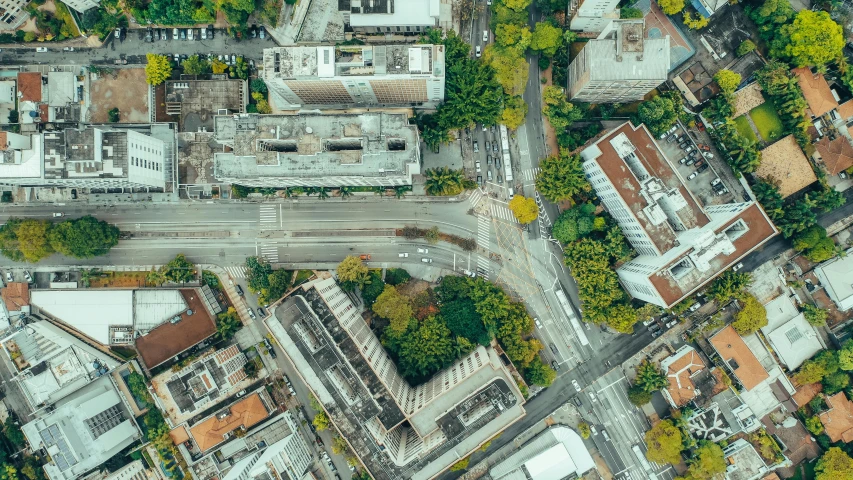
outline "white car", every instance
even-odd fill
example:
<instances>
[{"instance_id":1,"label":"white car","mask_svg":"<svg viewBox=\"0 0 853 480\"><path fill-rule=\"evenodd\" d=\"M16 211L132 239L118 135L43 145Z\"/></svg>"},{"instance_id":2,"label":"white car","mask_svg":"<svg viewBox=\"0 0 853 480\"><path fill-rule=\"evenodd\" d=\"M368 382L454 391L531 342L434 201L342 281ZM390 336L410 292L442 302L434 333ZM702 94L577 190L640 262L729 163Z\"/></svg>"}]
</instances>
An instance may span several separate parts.
<instances>
[{"instance_id":1,"label":"white car","mask_svg":"<svg viewBox=\"0 0 853 480\"><path fill-rule=\"evenodd\" d=\"M63 213L55 212L54 214L53 212L53 217L63 217L64 215Z\"/></svg>"},{"instance_id":2,"label":"white car","mask_svg":"<svg viewBox=\"0 0 853 480\"><path fill-rule=\"evenodd\" d=\"M26 269L24 272L25 279L27 282L28 283L32 283L33 281L33 280L30 274Z\"/></svg>"},{"instance_id":3,"label":"white car","mask_svg":"<svg viewBox=\"0 0 853 480\"><path fill-rule=\"evenodd\" d=\"M590 430L593 436L598 434L597 430L594 425L590 424L589 425Z\"/></svg>"},{"instance_id":4,"label":"white car","mask_svg":"<svg viewBox=\"0 0 853 480\"><path fill-rule=\"evenodd\" d=\"M573 386L577 392L581 392L581 387L577 381L573 379L571 382Z\"/></svg>"},{"instance_id":5,"label":"white car","mask_svg":"<svg viewBox=\"0 0 853 480\"><path fill-rule=\"evenodd\" d=\"M481 163L478 161L476 161L475 164L476 173L481 173Z\"/></svg>"},{"instance_id":6,"label":"white car","mask_svg":"<svg viewBox=\"0 0 853 480\"><path fill-rule=\"evenodd\" d=\"M487 43L489 39L489 35L488 31L483 31L483 42L486 43Z\"/></svg>"},{"instance_id":7,"label":"white car","mask_svg":"<svg viewBox=\"0 0 853 480\"><path fill-rule=\"evenodd\" d=\"M409 254L407 253L400 253L399 252L398 257L403 258L408 258Z\"/></svg>"},{"instance_id":8,"label":"white car","mask_svg":"<svg viewBox=\"0 0 853 480\"><path fill-rule=\"evenodd\" d=\"M463 273L467 276L474 278L476 277L476 272L475 272L468 270L463 270Z\"/></svg>"},{"instance_id":9,"label":"white car","mask_svg":"<svg viewBox=\"0 0 853 480\"><path fill-rule=\"evenodd\" d=\"M49 50L45 47L37 47L36 50L36 52L40 53L44 53L48 51Z\"/></svg>"},{"instance_id":10,"label":"white car","mask_svg":"<svg viewBox=\"0 0 853 480\"><path fill-rule=\"evenodd\" d=\"M417 248L417 253L425 254L429 253L429 250L426 248Z\"/></svg>"},{"instance_id":11,"label":"white car","mask_svg":"<svg viewBox=\"0 0 853 480\"><path fill-rule=\"evenodd\" d=\"M430 258L423 258L420 260L424 263L433 263L433 260Z\"/></svg>"},{"instance_id":12,"label":"white car","mask_svg":"<svg viewBox=\"0 0 853 480\"><path fill-rule=\"evenodd\" d=\"M739 263L733 267L732 270L735 272L743 268L743 264L741 263Z\"/></svg>"},{"instance_id":13,"label":"white car","mask_svg":"<svg viewBox=\"0 0 853 480\"><path fill-rule=\"evenodd\" d=\"M481 48L478 44L475 49L476 57L480 57L481 55Z\"/></svg>"},{"instance_id":14,"label":"white car","mask_svg":"<svg viewBox=\"0 0 853 480\"><path fill-rule=\"evenodd\" d=\"M207 39L207 32L206 28L202 28L200 33L202 41Z\"/></svg>"},{"instance_id":15,"label":"white car","mask_svg":"<svg viewBox=\"0 0 853 480\"><path fill-rule=\"evenodd\" d=\"M690 174L687 178L689 180L691 180L697 177L698 175L698 173L694 171L694 172Z\"/></svg>"},{"instance_id":16,"label":"white car","mask_svg":"<svg viewBox=\"0 0 853 480\"><path fill-rule=\"evenodd\" d=\"M538 318L534 318L534 322L537 328L541 329L544 328L542 323L541 322Z\"/></svg>"},{"instance_id":17,"label":"white car","mask_svg":"<svg viewBox=\"0 0 853 480\"><path fill-rule=\"evenodd\" d=\"M187 39L190 41L194 40L193 39L193 30L194 29L191 28L187 29Z\"/></svg>"},{"instance_id":18,"label":"white car","mask_svg":"<svg viewBox=\"0 0 853 480\"><path fill-rule=\"evenodd\" d=\"M588 394L592 402L595 403L597 402L597 398L594 393L593 391L589 391Z\"/></svg>"},{"instance_id":19,"label":"white car","mask_svg":"<svg viewBox=\"0 0 853 480\"><path fill-rule=\"evenodd\" d=\"M8 282L12 282L14 281L13 276L11 272L7 271L5 275L6 277L6 281Z\"/></svg>"},{"instance_id":20,"label":"white car","mask_svg":"<svg viewBox=\"0 0 853 480\"><path fill-rule=\"evenodd\" d=\"M251 308L248 308L247 311L249 316L252 320L256 319L256 315L255 314Z\"/></svg>"}]
</instances>

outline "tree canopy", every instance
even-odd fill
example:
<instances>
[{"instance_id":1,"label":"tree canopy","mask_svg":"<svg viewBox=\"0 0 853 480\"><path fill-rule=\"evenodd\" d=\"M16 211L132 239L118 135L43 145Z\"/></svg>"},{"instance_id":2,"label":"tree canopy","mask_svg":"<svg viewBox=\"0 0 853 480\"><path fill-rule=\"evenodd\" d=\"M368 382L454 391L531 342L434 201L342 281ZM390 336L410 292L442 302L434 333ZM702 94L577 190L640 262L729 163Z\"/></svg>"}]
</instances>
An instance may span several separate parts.
<instances>
[{"instance_id":1,"label":"tree canopy","mask_svg":"<svg viewBox=\"0 0 853 480\"><path fill-rule=\"evenodd\" d=\"M759 302L757 298L750 294L745 294L740 297L741 305L741 310L736 314L736 318L732 325L739 335L744 336L754 333L764 326L768 324L766 308Z\"/></svg>"},{"instance_id":2,"label":"tree canopy","mask_svg":"<svg viewBox=\"0 0 853 480\"><path fill-rule=\"evenodd\" d=\"M827 12L805 9L798 13L791 24L785 25L781 28L780 36L790 38L785 48L785 54L791 58L792 63L800 67L811 66L822 66L841 57L845 41L842 27L832 20Z\"/></svg>"},{"instance_id":3,"label":"tree canopy","mask_svg":"<svg viewBox=\"0 0 853 480\"><path fill-rule=\"evenodd\" d=\"M730 70L725 69L721 69L714 75L714 79L720 87L723 92L729 94L734 92L741 81L741 75Z\"/></svg>"},{"instance_id":4,"label":"tree canopy","mask_svg":"<svg viewBox=\"0 0 853 480\"><path fill-rule=\"evenodd\" d=\"M382 317L388 319L391 323L391 329L396 332L402 332L406 330L413 315L413 310L408 298L400 294L394 286L386 285L384 290L376 299L372 307L373 312Z\"/></svg>"},{"instance_id":5,"label":"tree canopy","mask_svg":"<svg viewBox=\"0 0 853 480\"><path fill-rule=\"evenodd\" d=\"M549 22L538 22L532 34L530 45L531 49L538 52L547 57L553 57L563 42L563 30L554 26Z\"/></svg>"},{"instance_id":6,"label":"tree canopy","mask_svg":"<svg viewBox=\"0 0 853 480\"><path fill-rule=\"evenodd\" d=\"M565 130L573 124L574 122L583 118L584 113L581 109L577 108L567 100L566 94L562 88L554 86L546 86L543 90L543 114L547 117L549 122L556 131L560 132Z\"/></svg>"},{"instance_id":7,"label":"tree canopy","mask_svg":"<svg viewBox=\"0 0 853 480\"><path fill-rule=\"evenodd\" d=\"M161 267L161 272L166 280L175 283L182 283L190 281L195 278L196 274L195 265L187 260L184 254L178 254L174 259Z\"/></svg>"},{"instance_id":8,"label":"tree canopy","mask_svg":"<svg viewBox=\"0 0 853 480\"><path fill-rule=\"evenodd\" d=\"M89 258L106 254L111 248L118 244L120 231L117 227L106 222L98 220L88 215L78 219L68 220L55 225L51 228L48 237L52 247L57 253L76 258Z\"/></svg>"},{"instance_id":9,"label":"tree canopy","mask_svg":"<svg viewBox=\"0 0 853 480\"><path fill-rule=\"evenodd\" d=\"M206 59L201 58L197 55L192 55L182 62L184 73L190 75L197 75L211 72L211 63Z\"/></svg>"},{"instance_id":10,"label":"tree canopy","mask_svg":"<svg viewBox=\"0 0 853 480\"><path fill-rule=\"evenodd\" d=\"M848 480L853 479L853 459L843 450L837 447L830 447L818 461L815 468L816 480Z\"/></svg>"},{"instance_id":11,"label":"tree canopy","mask_svg":"<svg viewBox=\"0 0 853 480\"><path fill-rule=\"evenodd\" d=\"M810 304L804 304L803 309L804 317L809 324L817 327L825 325L828 317L828 312L826 310ZM853 363L851 363L851 368L846 370L853 369Z\"/></svg>"},{"instance_id":12,"label":"tree canopy","mask_svg":"<svg viewBox=\"0 0 853 480\"><path fill-rule=\"evenodd\" d=\"M685 5L684 0L658 0L658 4L663 12L668 15L674 15L682 11Z\"/></svg>"},{"instance_id":13,"label":"tree canopy","mask_svg":"<svg viewBox=\"0 0 853 480\"><path fill-rule=\"evenodd\" d=\"M539 211L535 199L530 197L525 197L521 195L516 195L509 201L508 206L520 224L528 224L536 220Z\"/></svg>"},{"instance_id":14,"label":"tree canopy","mask_svg":"<svg viewBox=\"0 0 853 480\"><path fill-rule=\"evenodd\" d=\"M817 263L833 258L837 252L836 245L832 238L828 237L824 228L816 224L793 236L795 249L802 252L810 260Z\"/></svg>"},{"instance_id":15,"label":"tree canopy","mask_svg":"<svg viewBox=\"0 0 853 480\"><path fill-rule=\"evenodd\" d=\"M635 384L650 393L667 387L669 383L666 375L658 364L651 362L647 360L643 360L636 368L636 373Z\"/></svg>"},{"instance_id":16,"label":"tree canopy","mask_svg":"<svg viewBox=\"0 0 853 480\"><path fill-rule=\"evenodd\" d=\"M731 270L727 270L712 283L708 290L708 294L713 297L716 301L722 303L727 301L733 297L737 296L752 283L752 278L750 274L743 272L735 272Z\"/></svg>"},{"instance_id":17,"label":"tree canopy","mask_svg":"<svg viewBox=\"0 0 853 480\"><path fill-rule=\"evenodd\" d=\"M350 255L345 258L338 266L336 270L339 280L342 284L342 288L348 285L362 287L368 279L368 269L363 263L359 257Z\"/></svg>"},{"instance_id":18,"label":"tree canopy","mask_svg":"<svg viewBox=\"0 0 853 480\"><path fill-rule=\"evenodd\" d=\"M567 150L561 148L559 155L547 157L540 162L540 170L536 177L536 188L542 196L553 202L558 202L570 199L577 194L590 191L591 187L584 174L579 156L570 154Z\"/></svg>"},{"instance_id":19,"label":"tree canopy","mask_svg":"<svg viewBox=\"0 0 853 480\"><path fill-rule=\"evenodd\" d=\"M694 449L693 456L689 462L689 466L688 470L683 478L691 480L704 480L711 478L726 471L726 464L724 455L722 449L718 444L708 441L703 441L698 448Z\"/></svg>"},{"instance_id":20,"label":"tree canopy","mask_svg":"<svg viewBox=\"0 0 853 480\"><path fill-rule=\"evenodd\" d=\"M645 434L645 440L648 447L646 454L648 460L661 464L680 463L683 441L681 429L676 426L669 420L663 420L649 430Z\"/></svg>"},{"instance_id":21,"label":"tree canopy","mask_svg":"<svg viewBox=\"0 0 853 480\"><path fill-rule=\"evenodd\" d=\"M465 178L462 170L455 170L448 167L437 167L425 170L424 174L426 179L424 188L429 195L442 196L452 196L461 193L465 188Z\"/></svg>"},{"instance_id":22,"label":"tree canopy","mask_svg":"<svg viewBox=\"0 0 853 480\"><path fill-rule=\"evenodd\" d=\"M155 86L163 83L171 77L172 68L167 56L150 53L146 55L147 63L145 68L146 78L146 82L151 85Z\"/></svg>"},{"instance_id":23,"label":"tree canopy","mask_svg":"<svg viewBox=\"0 0 853 480\"><path fill-rule=\"evenodd\" d=\"M565 244L571 243L588 235L596 229L596 223L599 218L594 216L595 206L588 202L579 204L560 213L552 228L552 234L556 239ZM599 225L599 231L605 225Z\"/></svg>"},{"instance_id":24,"label":"tree canopy","mask_svg":"<svg viewBox=\"0 0 853 480\"><path fill-rule=\"evenodd\" d=\"M662 94L641 103L638 107L637 113L635 117L635 123L641 123L645 124L654 136L659 136L668 130L674 125L678 118L678 112L681 107L680 99L677 92L672 95L668 95Z\"/></svg>"}]
</instances>

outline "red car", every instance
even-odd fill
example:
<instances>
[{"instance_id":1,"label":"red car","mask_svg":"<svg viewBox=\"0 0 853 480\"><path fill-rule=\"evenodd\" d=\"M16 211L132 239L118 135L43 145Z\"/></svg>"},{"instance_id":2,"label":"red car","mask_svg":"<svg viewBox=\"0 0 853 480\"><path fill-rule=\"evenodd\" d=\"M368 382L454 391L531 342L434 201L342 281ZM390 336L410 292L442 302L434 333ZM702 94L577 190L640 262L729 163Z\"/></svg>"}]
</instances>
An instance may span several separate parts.
<instances>
[{"instance_id":1,"label":"red car","mask_svg":"<svg viewBox=\"0 0 853 480\"><path fill-rule=\"evenodd\" d=\"M702 144L698 144L699 149L703 151L710 151L710 147L707 145Z\"/></svg>"}]
</instances>

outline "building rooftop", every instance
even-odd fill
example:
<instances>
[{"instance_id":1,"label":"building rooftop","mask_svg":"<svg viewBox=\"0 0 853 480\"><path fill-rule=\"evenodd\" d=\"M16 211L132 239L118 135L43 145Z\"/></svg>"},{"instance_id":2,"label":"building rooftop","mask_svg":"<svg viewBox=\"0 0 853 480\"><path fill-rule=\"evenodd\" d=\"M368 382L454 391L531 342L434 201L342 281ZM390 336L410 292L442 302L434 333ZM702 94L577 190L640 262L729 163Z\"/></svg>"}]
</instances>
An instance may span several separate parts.
<instances>
[{"instance_id":1,"label":"building rooftop","mask_svg":"<svg viewBox=\"0 0 853 480\"><path fill-rule=\"evenodd\" d=\"M389 0L352 0L350 11L350 26L355 27L382 26L433 25L440 15L440 0L405 0L401 1Z\"/></svg>"},{"instance_id":2,"label":"building rooftop","mask_svg":"<svg viewBox=\"0 0 853 480\"><path fill-rule=\"evenodd\" d=\"M818 142L814 143L815 148L820 155L826 168L830 175L836 175L845 170L853 166L853 146L848 138L844 135L839 135L832 139L827 136L822 137Z\"/></svg>"},{"instance_id":3,"label":"building rooftop","mask_svg":"<svg viewBox=\"0 0 853 480\"><path fill-rule=\"evenodd\" d=\"M539 480L557 480L565 478L580 478L587 472L595 468L595 464L588 450L580 436L573 429L563 426L551 426L505 459L494 465L489 471L490 477L495 480L518 480L522 479Z\"/></svg>"},{"instance_id":4,"label":"building rooftop","mask_svg":"<svg viewBox=\"0 0 853 480\"><path fill-rule=\"evenodd\" d=\"M668 35L663 38L645 38L644 19L613 21L613 31L610 38L591 39L583 48L589 50L586 56L589 60L589 74L591 80L612 80L617 81L667 79L670 65L670 39Z\"/></svg>"},{"instance_id":5,"label":"building rooftop","mask_svg":"<svg viewBox=\"0 0 853 480\"><path fill-rule=\"evenodd\" d=\"M821 73L813 74L809 68L805 67L792 69L792 71L797 77L797 79L807 103L809 109L814 117L819 117L831 111L839 106L826 80Z\"/></svg>"},{"instance_id":6,"label":"building rooftop","mask_svg":"<svg viewBox=\"0 0 853 480\"><path fill-rule=\"evenodd\" d=\"M244 113L249 100L246 81L238 79L216 79L214 80L169 80L165 82L165 104L166 112L179 115L180 131L188 131L195 132L205 127L209 132L213 130L213 119L215 115L222 114Z\"/></svg>"},{"instance_id":7,"label":"building rooftop","mask_svg":"<svg viewBox=\"0 0 853 480\"><path fill-rule=\"evenodd\" d=\"M43 414L21 428L33 449L45 449L50 461L44 467L49 480L73 480L81 477L102 464L142 436L128 406L109 375L104 375L73 393L57 401L54 410Z\"/></svg>"},{"instance_id":8,"label":"building rooftop","mask_svg":"<svg viewBox=\"0 0 853 480\"><path fill-rule=\"evenodd\" d=\"M75 76L73 72L57 71L51 71L47 73L48 81L48 105L52 107L63 107L75 101L76 94L75 89Z\"/></svg>"},{"instance_id":9,"label":"building rooftop","mask_svg":"<svg viewBox=\"0 0 853 480\"><path fill-rule=\"evenodd\" d=\"M216 327L214 319L208 311L199 289L179 289L180 293L186 303L188 309L180 314L181 319L174 323L170 320L151 330L147 333L137 338L135 344L140 356L147 368L152 369L216 333Z\"/></svg>"},{"instance_id":10,"label":"building rooftop","mask_svg":"<svg viewBox=\"0 0 853 480\"><path fill-rule=\"evenodd\" d=\"M21 311L23 307L26 307L30 305L30 298L29 285L24 282L9 282L4 288L0 289L0 297L3 301L8 312Z\"/></svg>"},{"instance_id":11,"label":"building rooftop","mask_svg":"<svg viewBox=\"0 0 853 480\"><path fill-rule=\"evenodd\" d=\"M819 417L824 426L826 434L832 442L837 442L842 441L846 443L853 441L853 403L847 397L843 391L824 398L828 408L829 409L819 414Z\"/></svg>"},{"instance_id":12,"label":"building rooftop","mask_svg":"<svg viewBox=\"0 0 853 480\"><path fill-rule=\"evenodd\" d=\"M736 376L746 390L753 389L770 376L741 337L730 324L712 337L710 341L722 359Z\"/></svg>"},{"instance_id":13,"label":"building rooftop","mask_svg":"<svg viewBox=\"0 0 853 480\"><path fill-rule=\"evenodd\" d=\"M312 178L334 176L380 177L392 174L419 173L419 151L417 130L403 114L374 113L329 115L263 115L217 116L214 121L216 141L230 147L227 151L214 154L214 174L217 178L248 179L287 177L304 179L309 185Z\"/></svg>"},{"instance_id":14,"label":"building rooftop","mask_svg":"<svg viewBox=\"0 0 853 480\"><path fill-rule=\"evenodd\" d=\"M379 480L406 478L430 479L523 416L522 398L494 350L480 347L422 385L413 388L401 377L379 341L333 280L329 279L303 286L303 294L292 297L277 309L267 323L300 374L329 413L335 424L353 447L373 477Z\"/></svg>"},{"instance_id":15,"label":"building rooftop","mask_svg":"<svg viewBox=\"0 0 853 480\"><path fill-rule=\"evenodd\" d=\"M734 93L734 112L731 118L736 118L747 113L766 102L762 94L762 90L760 86L757 82L753 82Z\"/></svg>"},{"instance_id":16,"label":"building rooftop","mask_svg":"<svg viewBox=\"0 0 853 480\"><path fill-rule=\"evenodd\" d=\"M39 72L20 72L17 77L19 100L23 102L29 101L34 102L42 102L42 74Z\"/></svg>"},{"instance_id":17,"label":"building rooftop","mask_svg":"<svg viewBox=\"0 0 853 480\"><path fill-rule=\"evenodd\" d=\"M173 424L178 424L204 409L224 399L235 391L237 385L248 378L242 367L247 363L247 358L241 351L238 345L232 345L226 348L216 351L211 350L177 372L167 371L157 376L152 382L165 414L172 419Z\"/></svg>"},{"instance_id":18,"label":"building rooftop","mask_svg":"<svg viewBox=\"0 0 853 480\"><path fill-rule=\"evenodd\" d=\"M762 150L762 160L755 174L760 177L778 184L781 195L787 197L818 181L810 162L797 143L792 133Z\"/></svg>"},{"instance_id":19,"label":"building rooftop","mask_svg":"<svg viewBox=\"0 0 853 480\"><path fill-rule=\"evenodd\" d=\"M850 273L853 269L853 249L849 249L845 257L836 257L823 263L816 267L814 271L829 296L837 306L840 311L845 311L853 308L853 282L851 282Z\"/></svg>"},{"instance_id":20,"label":"building rooftop","mask_svg":"<svg viewBox=\"0 0 853 480\"><path fill-rule=\"evenodd\" d=\"M697 351L688 345L685 345L672 355L668 357L661 362L661 367L666 373L669 384L666 390L670 401L677 408L684 405L700 394L697 390L692 378L699 373L707 368L704 362Z\"/></svg>"},{"instance_id":21,"label":"building rooftop","mask_svg":"<svg viewBox=\"0 0 853 480\"><path fill-rule=\"evenodd\" d=\"M228 407L227 409L213 415L192 427L189 431L199 449L204 452L226 440L227 435L240 428L247 429L259 423L270 416L259 395L254 393Z\"/></svg>"},{"instance_id":22,"label":"building rooftop","mask_svg":"<svg viewBox=\"0 0 853 480\"><path fill-rule=\"evenodd\" d=\"M743 438L739 438L725 448L724 453L727 466L726 471L726 480L754 480L766 474L769 470L761 457L752 445Z\"/></svg>"},{"instance_id":23,"label":"building rooftop","mask_svg":"<svg viewBox=\"0 0 853 480\"><path fill-rule=\"evenodd\" d=\"M805 319L804 314L799 312L793 302L792 298L783 295L765 304L768 320L768 325L760 329L772 346L775 352L788 369L792 371L796 369L806 360L810 358L824 347L817 332Z\"/></svg>"},{"instance_id":24,"label":"building rooftop","mask_svg":"<svg viewBox=\"0 0 853 480\"><path fill-rule=\"evenodd\" d=\"M443 47L426 44L403 44L401 45L367 45L292 47L277 47L264 49L264 67L263 76L264 80L336 77L345 76L370 76L425 75L444 76ZM442 53L438 58L434 58L437 52Z\"/></svg>"}]
</instances>

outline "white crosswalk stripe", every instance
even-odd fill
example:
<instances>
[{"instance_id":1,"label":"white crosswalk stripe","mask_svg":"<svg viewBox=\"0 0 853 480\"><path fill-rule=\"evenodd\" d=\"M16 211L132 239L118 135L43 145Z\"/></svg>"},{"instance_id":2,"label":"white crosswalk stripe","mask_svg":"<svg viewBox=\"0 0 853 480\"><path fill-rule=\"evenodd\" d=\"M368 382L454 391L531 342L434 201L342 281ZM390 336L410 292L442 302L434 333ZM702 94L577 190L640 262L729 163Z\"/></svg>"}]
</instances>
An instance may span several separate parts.
<instances>
[{"instance_id":1,"label":"white crosswalk stripe","mask_svg":"<svg viewBox=\"0 0 853 480\"><path fill-rule=\"evenodd\" d=\"M497 204L493 204L491 207L492 216L506 221L512 223L517 223L516 218L508 208L502 205Z\"/></svg>"},{"instance_id":2,"label":"white crosswalk stripe","mask_svg":"<svg viewBox=\"0 0 853 480\"><path fill-rule=\"evenodd\" d=\"M476 207L478 203L479 203L483 196L482 191L479 189L474 189L471 196L469 200L471 204L472 207Z\"/></svg>"},{"instance_id":3,"label":"white crosswalk stripe","mask_svg":"<svg viewBox=\"0 0 853 480\"><path fill-rule=\"evenodd\" d=\"M243 266L234 266L232 267L224 267L227 273L233 278L247 278L247 268Z\"/></svg>"},{"instance_id":4,"label":"white crosswalk stripe","mask_svg":"<svg viewBox=\"0 0 853 480\"><path fill-rule=\"evenodd\" d=\"M260 250L261 256L265 258L268 262L274 263L278 262L279 257L278 256L278 246L274 245L261 245Z\"/></svg>"},{"instance_id":5,"label":"white crosswalk stripe","mask_svg":"<svg viewBox=\"0 0 853 480\"><path fill-rule=\"evenodd\" d=\"M537 168L526 169L522 171L523 178L527 181L534 181L539 171L539 170L538 166Z\"/></svg>"},{"instance_id":6,"label":"white crosswalk stripe","mask_svg":"<svg viewBox=\"0 0 853 480\"><path fill-rule=\"evenodd\" d=\"M278 224L278 205L261 205L259 215L259 220L261 224Z\"/></svg>"},{"instance_id":7,"label":"white crosswalk stripe","mask_svg":"<svg viewBox=\"0 0 853 480\"><path fill-rule=\"evenodd\" d=\"M480 216L478 219L478 231L477 240L478 246L488 251L490 250L490 222L487 218Z\"/></svg>"},{"instance_id":8,"label":"white crosswalk stripe","mask_svg":"<svg viewBox=\"0 0 853 480\"><path fill-rule=\"evenodd\" d=\"M481 256L477 256L477 269L478 275L484 277L488 279L490 275L489 263L487 259Z\"/></svg>"}]
</instances>

